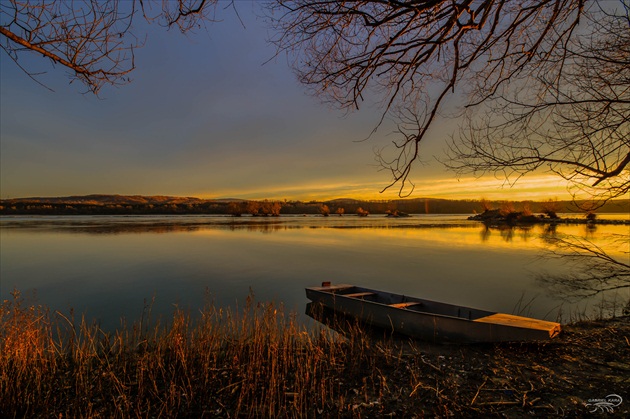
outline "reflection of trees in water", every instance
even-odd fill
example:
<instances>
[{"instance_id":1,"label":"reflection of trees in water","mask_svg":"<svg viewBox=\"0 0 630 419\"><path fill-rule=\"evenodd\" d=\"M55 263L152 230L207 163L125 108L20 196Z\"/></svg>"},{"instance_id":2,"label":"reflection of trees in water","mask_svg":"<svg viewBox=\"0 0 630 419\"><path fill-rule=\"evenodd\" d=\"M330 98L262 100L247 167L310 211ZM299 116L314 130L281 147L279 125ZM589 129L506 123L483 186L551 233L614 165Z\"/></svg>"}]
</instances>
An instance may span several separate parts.
<instances>
[{"instance_id":1,"label":"reflection of trees in water","mask_svg":"<svg viewBox=\"0 0 630 419\"><path fill-rule=\"evenodd\" d=\"M584 225L585 231L585 236L588 238L593 238L597 229L597 225L591 223Z\"/></svg>"},{"instance_id":2,"label":"reflection of trees in water","mask_svg":"<svg viewBox=\"0 0 630 419\"><path fill-rule=\"evenodd\" d=\"M182 232L192 232L200 230L201 226L193 224L109 224L97 225L86 223L85 225L71 224L38 226L33 228L41 228L59 233L100 235L138 234L149 233L160 234Z\"/></svg>"},{"instance_id":3,"label":"reflection of trees in water","mask_svg":"<svg viewBox=\"0 0 630 419\"><path fill-rule=\"evenodd\" d=\"M492 234L492 230L498 230L500 236L504 241L508 242L512 242L515 236L518 235L523 241L527 241L532 238L532 232L533 226L528 225L522 226L513 226L505 224L494 226L485 225L480 234L482 242L487 242Z\"/></svg>"},{"instance_id":4,"label":"reflection of trees in water","mask_svg":"<svg viewBox=\"0 0 630 419\"><path fill-rule=\"evenodd\" d=\"M230 226L230 230L234 230L245 229L248 231L261 232L266 234L278 231L283 230L295 229L295 226L289 226L285 224L277 223L267 223L257 224L249 224L244 226L242 225L234 224Z\"/></svg>"},{"instance_id":5,"label":"reflection of trees in water","mask_svg":"<svg viewBox=\"0 0 630 419\"><path fill-rule=\"evenodd\" d=\"M566 267L564 274L551 274L544 272L536 274L537 281L546 287L550 293L563 300L570 302L575 302L601 294L608 298L612 298L610 294L626 289L630 289L630 259L629 234L612 234L605 237L596 236L597 226L592 224L585 224L582 237L564 234L557 231L557 224L551 223L544 226L539 238L543 243L547 245L540 257L544 259L553 259L562 261ZM533 231L531 226L513 226L503 225L493 226L485 225L480 234L481 242L488 242L493 232L498 232L505 242L512 242L517 235L524 241L531 239ZM625 297L625 303L608 302L615 307L609 307L612 314L618 314L622 305L626 305L623 311L630 311L630 298ZM615 257L610 254L611 250L606 250L593 242L595 238L607 242L606 249L620 250L621 257Z\"/></svg>"},{"instance_id":6,"label":"reflection of trees in water","mask_svg":"<svg viewBox=\"0 0 630 419\"><path fill-rule=\"evenodd\" d=\"M484 224L484 228L481 231L481 238L482 242L487 242L489 239L491 235L491 230L489 226L485 225Z\"/></svg>"},{"instance_id":7,"label":"reflection of trees in water","mask_svg":"<svg viewBox=\"0 0 630 419\"><path fill-rule=\"evenodd\" d=\"M161 234L183 232L193 232L197 231L201 228L196 225L183 225L171 224L169 225L139 226L123 226L113 227L109 226L93 229L89 227L83 228L81 232L85 232L93 234L126 234L133 233L137 234L148 233L154 233Z\"/></svg>"},{"instance_id":8,"label":"reflection of trees in water","mask_svg":"<svg viewBox=\"0 0 630 419\"><path fill-rule=\"evenodd\" d=\"M2 224L3 229L45 230L59 233L78 234L111 235L125 234L193 232L207 230L224 230L237 231L242 230L267 233L289 230L310 229L330 229L345 230L368 229L372 230L425 229L443 229L464 228L475 229L479 227L477 223L460 223L454 222L422 224L399 224L387 222L383 223L383 219L375 218L359 224L341 221L320 223L317 219L310 219L305 221L294 219L265 218L257 217L253 220L225 217L224 219L214 220L183 220L165 221L161 220L133 221L79 221L73 220L48 222L50 221L9 221Z\"/></svg>"},{"instance_id":9,"label":"reflection of trees in water","mask_svg":"<svg viewBox=\"0 0 630 419\"><path fill-rule=\"evenodd\" d=\"M550 224L546 224L544 227L543 232L541 235L541 240L547 244L553 245L557 237L558 232L557 231L557 224L553 223Z\"/></svg>"},{"instance_id":10,"label":"reflection of trees in water","mask_svg":"<svg viewBox=\"0 0 630 419\"><path fill-rule=\"evenodd\" d=\"M617 292L621 290L630 288L630 251L628 243L629 236L625 234L616 234L610 236L612 248L618 248L622 254L621 258L614 257L598 246L588 236L584 238L573 236L558 236L555 231L543 235L545 242L551 245L541 256L546 259L556 259L565 262L568 268L567 273L551 275L547 273L541 273L536 276L538 281L559 297L568 301L573 302L607 292ZM626 310L630 308L630 298L627 303ZM620 310L614 309L612 314L616 314Z\"/></svg>"},{"instance_id":11,"label":"reflection of trees in water","mask_svg":"<svg viewBox=\"0 0 630 419\"><path fill-rule=\"evenodd\" d=\"M532 232L533 226L524 226L520 228L519 233L520 231L520 236L523 241L527 241L532 238Z\"/></svg>"}]
</instances>

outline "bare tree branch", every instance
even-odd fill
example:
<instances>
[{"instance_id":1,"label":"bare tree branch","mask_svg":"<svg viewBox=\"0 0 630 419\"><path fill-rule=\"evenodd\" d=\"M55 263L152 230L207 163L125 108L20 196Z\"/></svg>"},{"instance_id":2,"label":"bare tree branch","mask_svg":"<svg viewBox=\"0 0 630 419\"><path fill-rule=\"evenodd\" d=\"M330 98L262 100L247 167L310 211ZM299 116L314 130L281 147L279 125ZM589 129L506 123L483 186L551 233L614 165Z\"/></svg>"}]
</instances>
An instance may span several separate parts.
<instances>
[{"instance_id":1,"label":"bare tree branch","mask_svg":"<svg viewBox=\"0 0 630 419\"><path fill-rule=\"evenodd\" d=\"M479 174L499 172L518 177L537 170L548 170L568 180L574 196L587 194L598 206L610 199L627 195L630 189L630 42L629 4L621 3L623 9L613 13L600 10L584 15L589 29L574 38L561 50L554 51L533 77L513 79L510 88L499 90L497 95L484 101L481 116L478 108L467 113L464 125L449 145L450 161L445 163L459 174L470 173Z\"/></svg>"},{"instance_id":2,"label":"bare tree branch","mask_svg":"<svg viewBox=\"0 0 630 419\"><path fill-rule=\"evenodd\" d=\"M468 0L442 0L405 2L393 1L357 1L353 2L292 0L281 0L271 4L269 17L279 36L273 40L279 51L284 51L293 57L293 66L301 82L310 88L311 92L344 109L358 108L368 94L378 97L385 110L377 128L387 113L395 113L405 104L412 110L418 101L425 102L424 114L418 117L415 135L403 137L396 145L396 153L393 158L385 158L382 151L377 154L377 159L384 169L388 169L393 177L390 187L399 184L399 194L403 194L412 167L420 152L420 144L437 118L446 99L458 92L471 93L469 104L474 106L494 97L504 86L519 77L531 77L554 53L568 43L584 11L583 0L531 0L527 1L495 0L476 1Z\"/></svg>"},{"instance_id":3,"label":"bare tree branch","mask_svg":"<svg viewBox=\"0 0 630 419\"><path fill-rule=\"evenodd\" d=\"M218 0L192 0L162 1L158 14L151 16L147 13L158 0L119 1L81 0L26 1L10 0L0 8L0 36L3 51L32 78L37 78L35 74L19 63L22 56L28 53L36 53L71 70L71 81L78 80L86 86L89 92L97 94L104 85L123 85L130 81L129 75L135 68L134 50L145 43L135 36L133 22L139 10L147 21L158 20L166 26L177 25L182 32L193 30L203 22L211 20L210 14Z\"/></svg>"}]
</instances>

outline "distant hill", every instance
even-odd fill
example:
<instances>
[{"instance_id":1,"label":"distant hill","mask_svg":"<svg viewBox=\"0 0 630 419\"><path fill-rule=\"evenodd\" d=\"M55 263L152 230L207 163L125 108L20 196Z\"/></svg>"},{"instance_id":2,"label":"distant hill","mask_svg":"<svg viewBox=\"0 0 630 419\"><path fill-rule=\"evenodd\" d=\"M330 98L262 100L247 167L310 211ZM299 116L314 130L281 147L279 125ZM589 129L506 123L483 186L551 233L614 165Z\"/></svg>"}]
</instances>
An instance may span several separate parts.
<instances>
[{"instance_id":1,"label":"distant hill","mask_svg":"<svg viewBox=\"0 0 630 419\"><path fill-rule=\"evenodd\" d=\"M199 198L189 197L159 196L125 195L118 195L90 194L92 195L78 196L54 197L34 197L10 199L0 200L4 204L18 203L22 202L48 204L62 204L101 205L127 205L174 204L197 203L205 201Z\"/></svg>"}]
</instances>

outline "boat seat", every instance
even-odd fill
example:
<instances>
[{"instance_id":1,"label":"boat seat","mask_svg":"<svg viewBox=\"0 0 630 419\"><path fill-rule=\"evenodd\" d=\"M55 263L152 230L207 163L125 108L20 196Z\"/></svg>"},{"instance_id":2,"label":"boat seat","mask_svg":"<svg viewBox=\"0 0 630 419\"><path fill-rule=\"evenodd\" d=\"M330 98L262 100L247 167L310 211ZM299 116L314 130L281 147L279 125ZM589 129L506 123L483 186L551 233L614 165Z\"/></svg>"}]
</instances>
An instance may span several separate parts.
<instances>
[{"instance_id":1,"label":"boat seat","mask_svg":"<svg viewBox=\"0 0 630 419\"><path fill-rule=\"evenodd\" d=\"M415 306L422 305L422 303L420 302L401 302L403 303L399 303L389 304L389 306L397 308L406 308L411 306Z\"/></svg>"},{"instance_id":2,"label":"boat seat","mask_svg":"<svg viewBox=\"0 0 630 419\"><path fill-rule=\"evenodd\" d=\"M480 318L473 320L476 322L491 323L532 329L549 331L551 337L553 337L560 333L561 325L558 323L535 319L512 315L501 313L498 313Z\"/></svg>"},{"instance_id":3,"label":"boat seat","mask_svg":"<svg viewBox=\"0 0 630 419\"><path fill-rule=\"evenodd\" d=\"M370 296L375 296L376 294L372 292L358 292L360 293L343 294L339 294L347 297L358 298L362 298Z\"/></svg>"},{"instance_id":4,"label":"boat seat","mask_svg":"<svg viewBox=\"0 0 630 419\"><path fill-rule=\"evenodd\" d=\"M317 288L317 290L322 291L333 293L337 293L345 291L350 289L354 287L351 285L341 284L339 285L334 285L324 286Z\"/></svg>"}]
</instances>

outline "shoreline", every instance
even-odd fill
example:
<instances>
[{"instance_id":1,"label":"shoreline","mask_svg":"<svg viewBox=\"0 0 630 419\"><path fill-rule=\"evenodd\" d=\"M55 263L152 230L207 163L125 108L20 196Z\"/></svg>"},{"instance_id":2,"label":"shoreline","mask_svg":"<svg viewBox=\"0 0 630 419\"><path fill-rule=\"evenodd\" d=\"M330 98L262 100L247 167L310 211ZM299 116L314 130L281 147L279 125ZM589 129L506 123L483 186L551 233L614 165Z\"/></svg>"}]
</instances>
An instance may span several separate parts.
<instances>
[{"instance_id":1,"label":"shoreline","mask_svg":"<svg viewBox=\"0 0 630 419\"><path fill-rule=\"evenodd\" d=\"M211 199L202 199L189 197L106 195L87 195L83 196L17 198L0 200L0 215L182 215L201 215L218 214L238 216L248 214L260 216L297 215L303 214L336 216L341 215L389 215L394 218L412 214L456 214L469 215L478 211L494 207L514 211L518 209L532 213L542 213L551 210L556 213L585 213L584 208L592 208L592 203L583 200L573 201L551 201L467 200L428 198L416 198L385 200L334 199L326 200L304 201L286 199L281 200ZM606 201L597 210L597 214L624 213L630 212L630 201L622 199Z\"/></svg>"}]
</instances>

